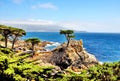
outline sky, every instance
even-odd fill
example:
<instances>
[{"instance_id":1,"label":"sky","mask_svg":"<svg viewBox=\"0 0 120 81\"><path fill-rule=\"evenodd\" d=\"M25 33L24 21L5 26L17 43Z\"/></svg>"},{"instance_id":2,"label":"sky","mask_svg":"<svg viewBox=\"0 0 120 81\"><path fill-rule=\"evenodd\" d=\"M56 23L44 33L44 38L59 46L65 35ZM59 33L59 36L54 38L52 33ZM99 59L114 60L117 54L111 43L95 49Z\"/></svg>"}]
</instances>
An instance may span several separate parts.
<instances>
[{"instance_id":1,"label":"sky","mask_svg":"<svg viewBox=\"0 0 120 81\"><path fill-rule=\"evenodd\" d=\"M13 26L25 29L27 31L50 31L48 32L54 31L58 31L61 29L71 29L77 31L97 32L105 32L120 33L120 0L0 0L0 24L10 25Z\"/></svg>"}]
</instances>

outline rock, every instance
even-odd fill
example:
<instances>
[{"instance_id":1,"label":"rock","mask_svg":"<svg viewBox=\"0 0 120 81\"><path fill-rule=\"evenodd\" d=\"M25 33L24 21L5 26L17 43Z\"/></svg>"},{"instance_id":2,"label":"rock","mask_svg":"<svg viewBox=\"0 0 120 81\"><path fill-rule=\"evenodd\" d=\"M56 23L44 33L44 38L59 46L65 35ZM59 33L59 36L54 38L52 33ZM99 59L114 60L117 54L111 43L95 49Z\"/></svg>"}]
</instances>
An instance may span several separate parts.
<instances>
[{"instance_id":1,"label":"rock","mask_svg":"<svg viewBox=\"0 0 120 81\"><path fill-rule=\"evenodd\" d=\"M44 47L48 44L52 45L53 43L46 41L44 41L39 44L41 47Z\"/></svg>"},{"instance_id":2,"label":"rock","mask_svg":"<svg viewBox=\"0 0 120 81\"><path fill-rule=\"evenodd\" d=\"M50 59L50 62L53 64L58 66L62 69L64 69L65 67L65 69L72 64L72 62L70 58L69 59L68 54L66 54L65 50L66 52L66 48L60 48L62 47L58 48L51 52L53 52L53 53Z\"/></svg>"},{"instance_id":3,"label":"rock","mask_svg":"<svg viewBox=\"0 0 120 81\"><path fill-rule=\"evenodd\" d=\"M83 43L80 39L80 41L72 40L71 39L70 44L67 48L66 45L66 43L62 44L62 45L57 47L57 48L52 51L53 53L50 58L50 63L51 63L58 66L62 69L67 69L67 68L71 69L75 71L81 71L83 69L88 69L86 68L96 65L94 64L98 64L98 61L94 55L88 53L83 47Z\"/></svg>"},{"instance_id":4,"label":"rock","mask_svg":"<svg viewBox=\"0 0 120 81\"><path fill-rule=\"evenodd\" d=\"M15 49L14 47L15 52L19 52L24 51L31 50L31 43L27 43L23 40L20 40L16 42L15 45ZM47 50L46 51L45 46L48 44L52 44L52 43L47 41L43 41L39 43L40 44L35 45L34 50L35 48L35 54L39 54L38 53L40 54L42 50L43 51L46 52Z\"/></svg>"}]
</instances>

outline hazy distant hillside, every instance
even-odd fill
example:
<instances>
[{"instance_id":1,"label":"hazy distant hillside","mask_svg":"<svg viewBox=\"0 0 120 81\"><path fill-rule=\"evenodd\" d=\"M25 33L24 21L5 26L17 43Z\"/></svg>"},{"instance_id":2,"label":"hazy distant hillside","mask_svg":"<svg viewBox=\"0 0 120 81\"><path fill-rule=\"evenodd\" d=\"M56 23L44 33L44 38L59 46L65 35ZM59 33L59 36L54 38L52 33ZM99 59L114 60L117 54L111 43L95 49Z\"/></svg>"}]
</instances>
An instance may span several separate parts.
<instances>
[{"instance_id":1,"label":"hazy distant hillside","mask_svg":"<svg viewBox=\"0 0 120 81\"><path fill-rule=\"evenodd\" d=\"M42 24L44 25L38 24L14 24L2 23L5 25L16 27L21 28L27 31L28 32L59 32L59 31L64 29L68 29L70 28L66 28L58 25L53 25L45 24L47 25ZM76 32L88 32L86 31L81 31L73 30Z\"/></svg>"},{"instance_id":2,"label":"hazy distant hillside","mask_svg":"<svg viewBox=\"0 0 120 81\"><path fill-rule=\"evenodd\" d=\"M62 29L67 29L61 26L55 25L42 25L28 24L4 24L7 25L16 27L21 28L29 32L34 32L32 31L37 32L46 32L51 31L49 32L54 32L58 31Z\"/></svg>"}]
</instances>

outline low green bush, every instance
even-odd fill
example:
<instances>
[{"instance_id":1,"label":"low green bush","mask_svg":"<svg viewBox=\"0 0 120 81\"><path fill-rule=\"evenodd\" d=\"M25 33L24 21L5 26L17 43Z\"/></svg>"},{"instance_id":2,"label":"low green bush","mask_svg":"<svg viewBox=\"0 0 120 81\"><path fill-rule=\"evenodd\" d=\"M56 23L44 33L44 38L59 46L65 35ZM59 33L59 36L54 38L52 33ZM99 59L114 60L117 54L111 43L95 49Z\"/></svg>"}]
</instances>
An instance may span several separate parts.
<instances>
[{"instance_id":1,"label":"low green bush","mask_svg":"<svg viewBox=\"0 0 120 81\"><path fill-rule=\"evenodd\" d=\"M0 81L25 81L29 80L29 81L33 80L38 81L119 81L120 79L120 62L109 63L105 63L102 65L97 65L88 69L89 70L83 70L82 72L76 73L70 70L66 70L63 72L59 72L53 75L52 74L54 67L46 67L40 66L36 64L31 61L25 59L29 56L29 54L19 55L20 54L15 54L12 50L7 48L2 48L1 46L0 51Z\"/></svg>"}]
</instances>

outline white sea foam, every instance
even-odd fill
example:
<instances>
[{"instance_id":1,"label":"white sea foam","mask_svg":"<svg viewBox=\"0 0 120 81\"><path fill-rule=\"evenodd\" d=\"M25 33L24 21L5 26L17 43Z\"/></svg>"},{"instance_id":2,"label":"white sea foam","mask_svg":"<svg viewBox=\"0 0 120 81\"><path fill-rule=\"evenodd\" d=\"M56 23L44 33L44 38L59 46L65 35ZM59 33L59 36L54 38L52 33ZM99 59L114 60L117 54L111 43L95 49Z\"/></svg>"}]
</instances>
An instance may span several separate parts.
<instances>
[{"instance_id":1,"label":"white sea foam","mask_svg":"<svg viewBox=\"0 0 120 81\"><path fill-rule=\"evenodd\" d=\"M51 50L55 48L61 44L58 42L50 42L53 44L48 44L44 47L48 50Z\"/></svg>"}]
</instances>

